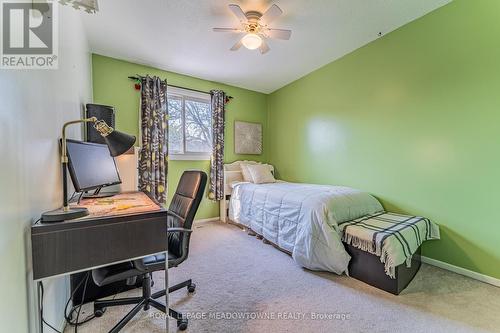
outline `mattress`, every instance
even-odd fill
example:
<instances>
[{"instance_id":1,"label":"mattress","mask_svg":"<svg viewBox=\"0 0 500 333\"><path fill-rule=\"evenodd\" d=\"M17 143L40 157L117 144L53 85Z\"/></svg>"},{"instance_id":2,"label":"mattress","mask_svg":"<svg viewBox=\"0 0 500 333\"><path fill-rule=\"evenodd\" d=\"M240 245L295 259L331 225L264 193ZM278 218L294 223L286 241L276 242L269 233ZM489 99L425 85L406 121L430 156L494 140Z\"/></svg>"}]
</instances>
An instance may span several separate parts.
<instances>
[{"instance_id":1,"label":"mattress","mask_svg":"<svg viewBox=\"0 0 500 333\"><path fill-rule=\"evenodd\" d=\"M229 206L229 218L233 221L248 227L268 240L283 249L292 253L293 259L301 266L311 270L327 271L339 274L346 272L350 258L341 241L341 234L337 224L384 210L379 201L368 193L348 187L280 182L268 184L237 183L233 185L233 191Z\"/></svg>"}]
</instances>

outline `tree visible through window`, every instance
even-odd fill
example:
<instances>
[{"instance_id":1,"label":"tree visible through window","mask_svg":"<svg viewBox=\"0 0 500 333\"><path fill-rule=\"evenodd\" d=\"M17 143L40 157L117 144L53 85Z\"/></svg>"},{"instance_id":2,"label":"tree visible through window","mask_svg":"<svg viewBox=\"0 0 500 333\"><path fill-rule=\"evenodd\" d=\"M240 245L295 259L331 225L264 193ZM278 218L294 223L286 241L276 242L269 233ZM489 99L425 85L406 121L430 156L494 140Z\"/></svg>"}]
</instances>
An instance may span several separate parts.
<instances>
[{"instance_id":1,"label":"tree visible through window","mask_svg":"<svg viewBox=\"0 0 500 333\"><path fill-rule=\"evenodd\" d=\"M175 89L174 91L169 93L167 97L168 101L169 123L169 154L174 155L182 155L194 157L209 157L212 151L212 116L209 95L193 93L179 89Z\"/></svg>"}]
</instances>

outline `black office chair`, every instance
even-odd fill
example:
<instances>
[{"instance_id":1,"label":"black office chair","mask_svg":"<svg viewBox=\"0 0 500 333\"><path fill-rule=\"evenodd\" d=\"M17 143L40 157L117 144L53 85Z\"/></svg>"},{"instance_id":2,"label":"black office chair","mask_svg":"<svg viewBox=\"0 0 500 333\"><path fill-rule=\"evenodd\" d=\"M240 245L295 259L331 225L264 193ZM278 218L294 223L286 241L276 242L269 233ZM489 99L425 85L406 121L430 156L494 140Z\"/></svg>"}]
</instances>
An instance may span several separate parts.
<instances>
[{"instance_id":1,"label":"black office chair","mask_svg":"<svg viewBox=\"0 0 500 333\"><path fill-rule=\"evenodd\" d=\"M134 308L112 328L110 332L119 332L142 308L146 311L152 306L162 312L166 312L165 306L156 300L165 295L166 291L162 290L153 294L151 292L152 272L165 269L165 254L158 254L141 259L92 270L93 281L100 287L118 281L127 280L127 284L133 284L138 275L143 277L142 296L128 298L98 301L94 301L94 314L98 317L102 316L106 307L136 304ZM188 258L190 236L193 221L203 195L207 180L207 175L201 171L186 171L182 175L169 207L167 220L168 226L168 267L176 267ZM188 320L181 314L169 308L169 315L177 320L178 329L183 330L187 329ZM189 292L194 292L196 287L191 279L168 288L169 293L187 287Z\"/></svg>"}]
</instances>

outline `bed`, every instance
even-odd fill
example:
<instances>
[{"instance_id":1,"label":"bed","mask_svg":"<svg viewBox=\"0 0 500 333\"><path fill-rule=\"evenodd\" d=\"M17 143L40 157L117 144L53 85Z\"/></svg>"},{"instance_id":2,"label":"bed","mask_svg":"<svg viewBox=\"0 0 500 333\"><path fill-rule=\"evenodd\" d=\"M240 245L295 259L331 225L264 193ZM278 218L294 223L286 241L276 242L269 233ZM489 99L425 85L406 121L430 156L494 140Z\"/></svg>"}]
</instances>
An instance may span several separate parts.
<instances>
[{"instance_id":1,"label":"bed","mask_svg":"<svg viewBox=\"0 0 500 333\"><path fill-rule=\"evenodd\" d=\"M252 230L280 248L290 253L295 261L300 265L312 270L333 272L337 274L347 273L350 256L343 245L338 224L382 211L383 207L377 199L365 192L342 186L304 184L279 181L275 183L262 184L244 183L240 168L240 163L257 163L245 161L238 161L231 164L225 165L225 199L221 204L221 219L225 220L228 206L229 208L229 219Z\"/></svg>"},{"instance_id":2,"label":"bed","mask_svg":"<svg viewBox=\"0 0 500 333\"><path fill-rule=\"evenodd\" d=\"M385 211L378 200L366 192L342 186L320 185L274 181L274 167L270 165L247 166L260 163L249 161L238 161L224 166L225 197L221 202L221 219L226 222L228 214L231 222L249 229L249 233L291 255L300 266L313 270L332 272L338 274L346 273L350 276L383 290L398 295L412 280L420 268L420 250L423 242L440 238L439 227L425 217L405 215ZM262 170L269 182L256 182L256 170ZM248 173L251 168L252 181L259 183L245 182L244 177L249 178Z\"/></svg>"}]
</instances>

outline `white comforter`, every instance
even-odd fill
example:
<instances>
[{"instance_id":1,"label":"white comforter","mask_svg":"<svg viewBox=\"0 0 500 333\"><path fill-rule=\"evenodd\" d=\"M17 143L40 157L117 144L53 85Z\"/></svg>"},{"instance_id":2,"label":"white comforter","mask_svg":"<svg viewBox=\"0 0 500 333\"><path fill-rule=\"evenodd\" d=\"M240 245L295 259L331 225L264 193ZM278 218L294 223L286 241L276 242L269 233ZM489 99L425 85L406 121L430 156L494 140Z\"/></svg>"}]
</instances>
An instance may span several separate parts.
<instances>
[{"instance_id":1,"label":"white comforter","mask_svg":"<svg viewBox=\"0 0 500 333\"><path fill-rule=\"evenodd\" d=\"M347 187L278 182L270 184L261 184L241 183L233 185L233 192L230 202L229 215L230 219L248 227L283 249L292 253L292 257L299 265L312 270L328 271L340 274L347 272L347 268L350 258L343 246L339 229L337 223L348 221L383 210L377 199L367 193Z\"/></svg>"}]
</instances>

